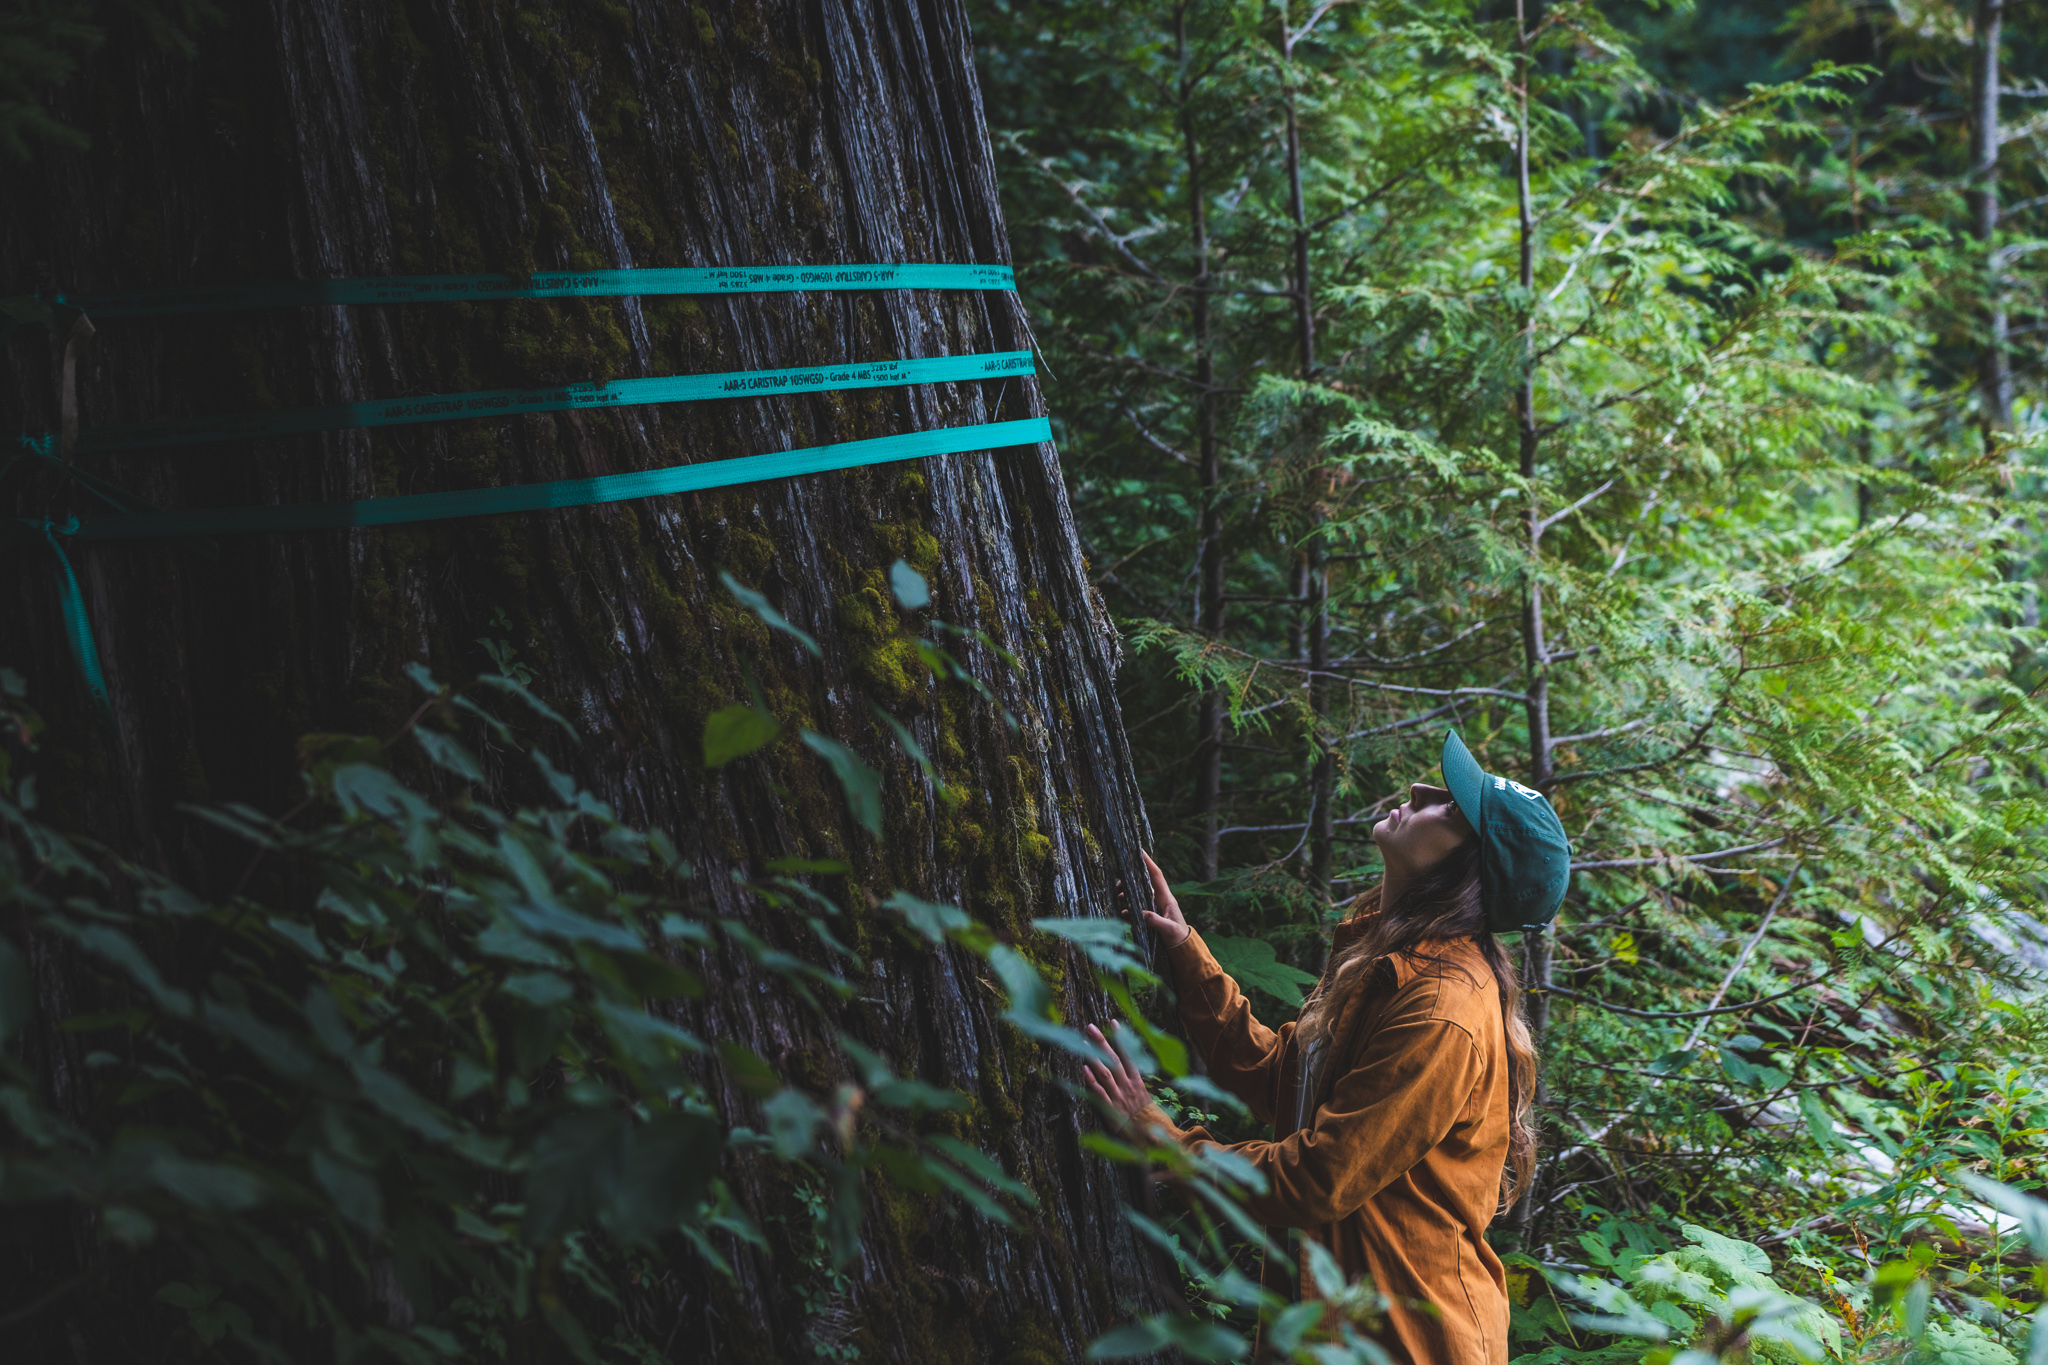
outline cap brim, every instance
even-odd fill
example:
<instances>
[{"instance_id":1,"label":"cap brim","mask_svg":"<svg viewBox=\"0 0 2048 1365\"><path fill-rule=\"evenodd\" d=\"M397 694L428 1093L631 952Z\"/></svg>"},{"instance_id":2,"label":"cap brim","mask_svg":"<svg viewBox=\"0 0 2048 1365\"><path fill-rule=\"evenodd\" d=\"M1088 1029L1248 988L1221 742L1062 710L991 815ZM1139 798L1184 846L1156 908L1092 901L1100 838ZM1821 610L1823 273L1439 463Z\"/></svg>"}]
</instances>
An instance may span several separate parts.
<instances>
[{"instance_id":1,"label":"cap brim","mask_svg":"<svg viewBox=\"0 0 2048 1365\"><path fill-rule=\"evenodd\" d=\"M1445 784L1460 811L1475 831L1483 832L1483 795L1485 787L1483 772L1454 728L1446 731L1441 760L1441 768Z\"/></svg>"}]
</instances>

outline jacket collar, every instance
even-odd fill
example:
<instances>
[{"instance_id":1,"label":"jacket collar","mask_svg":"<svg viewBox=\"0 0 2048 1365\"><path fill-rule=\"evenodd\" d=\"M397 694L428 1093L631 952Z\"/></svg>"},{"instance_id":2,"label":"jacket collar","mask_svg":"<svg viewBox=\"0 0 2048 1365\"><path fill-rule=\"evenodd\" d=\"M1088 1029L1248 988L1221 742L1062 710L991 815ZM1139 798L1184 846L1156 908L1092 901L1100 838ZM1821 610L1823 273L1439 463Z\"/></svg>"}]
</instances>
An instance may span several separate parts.
<instances>
[{"instance_id":1,"label":"jacket collar","mask_svg":"<svg viewBox=\"0 0 2048 1365\"><path fill-rule=\"evenodd\" d=\"M1445 962L1477 971L1481 979L1490 975L1475 943L1470 937L1450 940L1426 940L1424 946L1427 958L1443 958ZM1418 961L1411 952L1393 954L1390 960L1397 990L1427 970L1438 971L1443 970L1436 962ZM1361 938L1370 923L1370 917L1360 917L1341 922L1334 927L1331 952L1332 960Z\"/></svg>"}]
</instances>

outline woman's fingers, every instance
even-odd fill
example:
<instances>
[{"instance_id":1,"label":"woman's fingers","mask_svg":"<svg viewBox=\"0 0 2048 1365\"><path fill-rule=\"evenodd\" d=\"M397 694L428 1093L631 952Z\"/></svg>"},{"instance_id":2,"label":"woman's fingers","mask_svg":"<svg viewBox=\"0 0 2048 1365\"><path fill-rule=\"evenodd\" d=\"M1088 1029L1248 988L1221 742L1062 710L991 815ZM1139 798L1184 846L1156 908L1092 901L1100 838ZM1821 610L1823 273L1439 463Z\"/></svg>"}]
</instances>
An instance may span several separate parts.
<instances>
[{"instance_id":1,"label":"woman's fingers","mask_svg":"<svg viewBox=\"0 0 2048 1365\"><path fill-rule=\"evenodd\" d=\"M1084 1074L1084 1082L1104 1109L1112 1116L1119 1119L1123 1116L1122 1106L1116 1102L1092 1073L1092 1065L1087 1063L1091 1070Z\"/></svg>"},{"instance_id":2,"label":"woman's fingers","mask_svg":"<svg viewBox=\"0 0 2048 1365\"><path fill-rule=\"evenodd\" d=\"M1111 1045L1100 1029L1095 1024L1087 1024L1084 1030L1102 1051L1106 1061L1092 1064L1100 1066L1105 1072L1113 1073L1121 1059L1119 1051Z\"/></svg>"},{"instance_id":3,"label":"woman's fingers","mask_svg":"<svg viewBox=\"0 0 2048 1365\"><path fill-rule=\"evenodd\" d=\"M1152 884L1155 903L1164 914L1177 911L1177 904L1164 874L1148 853L1141 851L1141 855L1148 871Z\"/></svg>"},{"instance_id":4,"label":"woman's fingers","mask_svg":"<svg viewBox=\"0 0 2048 1365\"><path fill-rule=\"evenodd\" d=\"M1123 1025L1119 1022L1113 1025L1117 1035L1117 1051L1120 1058L1120 1070L1127 1089L1141 1096L1146 1094L1143 1076L1123 1042Z\"/></svg>"},{"instance_id":5,"label":"woman's fingers","mask_svg":"<svg viewBox=\"0 0 2048 1365\"><path fill-rule=\"evenodd\" d=\"M1176 946L1185 940L1190 931L1184 921L1177 921L1152 911L1142 911L1143 922L1169 947Z\"/></svg>"},{"instance_id":6,"label":"woman's fingers","mask_svg":"<svg viewBox=\"0 0 2048 1365\"><path fill-rule=\"evenodd\" d=\"M1187 924L1182 912L1163 872L1148 854L1141 851L1152 885L1155 912L1175 925L1175 932L1169 936L1170 942L1177 943L1186 936Z\"/></svg>"},{"instance_id":7,"label":"woman's fingers","mask_svg":"<svg viewBox=\"0 0 2048 1365\"><path fill-rule=\"evenodd\" d=\"M1132 1111L1117 1091L1113 1078L1096 1063L1084 1063L1084 1083L1109 1114L1120 1122Z\"/></svg>"},{"instance_id":8,"label":"woman's fingers","mask_svg":"<svg viewBox=\"0 0 2048 1365\"><path fill-rule=\"evenodd\" d=\"M1141 851L1153 888L1153 907L1148 908L1131 904L1122 880L1115 883L1120 912L1130 915L1134 922L1149 928L1168 947L1177 946L1188 937L1189 928L1166 882L1164 875L1150 857Z\"/></svg>"},{"instance_id":9,"label":"woman's fingers","mask_svg":"<svg viewBox=\"0 0 2048 1365\"><path fill-rule=\"evenodd\" d=\"M1136 1115L1152 1103L1142 1073L1120 1046L1114 1046L1097 1025L1085 1025L1085 1032L1104 1053L1108 1061L1083 1060L1084 1081L1102 1101L1124 1115ZM1115 1028L1121 1033L1121 1023Z\"/></svg>"}]
</instances>

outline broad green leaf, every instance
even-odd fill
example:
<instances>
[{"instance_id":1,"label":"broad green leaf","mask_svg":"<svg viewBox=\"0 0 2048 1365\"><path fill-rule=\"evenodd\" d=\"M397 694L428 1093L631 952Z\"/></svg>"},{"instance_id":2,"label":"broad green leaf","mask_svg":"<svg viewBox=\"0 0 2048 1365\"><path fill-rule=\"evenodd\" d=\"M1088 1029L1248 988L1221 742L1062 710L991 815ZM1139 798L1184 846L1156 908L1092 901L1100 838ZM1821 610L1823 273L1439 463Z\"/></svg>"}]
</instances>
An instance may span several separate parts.
<instances>
[{"instance_id":1,"label":"broad green leaf","mask_svg":"<svg viewBox=\"0 0 2048 1365\"><path fill-rule=\"evenodd\" d=\"M1957 1170L1955 1178L1985 1202L2017 1222L2020 1232L2036 1256L2048 1259L2048 1201L2039 1198L1966 1170Z\"/></svg>"},{"instance_id":2,"label":"broad green leaf","mask_svg":"<svg viewBox=\"0 0 2048 1365\"><path fill-rule=\"evenodd\" d=\"M1029 1036L1088 1060L1102 1060L1102 1051L1084 1035L1060 1023L1049 991L1036 968L1014 950L998 943L988 951L987 960L999 979L1009 1000L1009 1006L1001 1017Z\"/></svg>"},{"instance_id":3,"label":"broad green leaf","mask_svg":"<svg viewBox=\"0 0 2048 1365\"><path fill-rule=\"evenodd\" d=\"M711 715L706 722L702 742L704 761L708 768L716 769L738 758L757 751L772 742L780 733L780 724L771 714L747 704L741 703L725 707Z\"/></svg>"},{"instance_id":4,"label":"broad green leaf","mask_svg":"<svg viewBox=\"0 0 2048 1365\"><path fill-rule=\"evenodd\" d=\"M574 999L576 992L574 984L565 978L552 972L535 972L511 975L500 984L500 990L537 1008L547 1008Z\"/></svg>"},{"instance_id":5,"label":"broad green leaf","mask_svg":"<svg viewBox=\"0 0 2048 1365\"><path fill-rule=\"evenodd\" d=\"M822 652L814 638L790 622L760 593L740 583L728 573L721 572L719 578L729 592L768 626L790 635L813 657L822 657Z\"/></svg>"},{"instance_id":6,"label":"broad green leaf","mask_svg":"<svg viewBox=\"0 0 2048 1365\"><path fill-rule=\"evenodd\" d=\"M331 955L312 925L299 921L280 917L272 917L266 922L273 931L296 947L307 956L317 961L327 961Z\"/></svg>"},{"instance_id":7,"label":"broad green leaf","mask_svg":"<svg viewBox=\"0 0 2048 1365\"><path fill-rule=\"evenodd\" d=\"M315 1180L334 1202L336 1211L345 1220L373 1235L381 1235L384 1229L384 1205L381 1191L373 1175L316 1148L309 1156L309 1166Z\"/></svg>"},{"instance_id":8,"label":"broad green leaf","mask_svg":"<svg viewBox=\"0 0 2048 1365\"><path fill-rule=\"evenodd\" d=\"M922 575L905 561L899 558L891 565L889 576L893 595L900 606L907 610L920 610L930 605L931 595L928 583Z\"/></svg>"},{"instance_id":9,"label":"broad green leaf","mask_svg":"<svg viewBox=\"0 0 2048 1365\"><path fill-rule=\"evenodd\" d=\"M605 1219L607 1228L622 1241L650 1245L680 1225L698 1209L717 1174L724 1137L723 1125L711 1115L670 1110L630 1129L617 1196Z\"/></svg>"},{"instance_id":10,"label":"broad green leaf","mask_svg":"<svg viewBox=\"0 0 2048 1365\"><path fill-rule=\"evenodd\" d=\"M68 918L52 918L43 921L42 926L68 938L86 950L121 968L156 1001L157 1005L174 1018L190 1018L194 1008L191 994L166 982L155 963L124 934L107 925Z\"/></svg>"},{"instance_id":11,"label":"broad green leaf","mask_svg":"<svg viewBox=\"0 0 2048 1365\"><path fill-rule=\"evenodd\" d=\"M580 737L572 725L531 691L518 679L501 673L480 675L477 681L514 697L523 703L535 716L560 728L572 742L580 742Z\"/></svg>"},{"instance_id":12,"label":"broad green leaf","mask_svg":"<svg viewBox=\"0 0 2048 1365\"><path fill-rule=\"evenodd\" d=\"M208 1211L235 1212L250 1208L261 1202L264 1194L263 1182L255 1175L239 1167L192 1159L168 1153L156 1157L150 1168L150 1176L157 1185L193 1207Z\"/></svg>"},{"instance_id":13,"label":"broad green leaf","mask_svg":"<svg viewBox=\"0 0 2048 1365\"><path fill-rule=\"evenodd\" d=\"M794 1089L784 1089L762 1104L763 1115L768 1121L770 1138L777 1155L786 1160L796 1160L810 1154L817 1129L826 1122L827 1114L811 1098Z\"/></svg>"},{"instance_id":14,"label":"broad green leaf","mask_svg":"<svg viewBox=\"0 0 2048 1365\"><path fill-rule=\"evenodd\" d=\"M1303 1002L1302 987L1315 984L1319 978L1314 974L1278 961L1272 944L1262 939L1233 937L1210 938L1205 935L1204 940L1219 964L1240 986L1259 989L1288 1006L1298 1008Z\"/></svg>"},{"instance_id":15,"label":"broad green leaf","mask_svg":"<svg viewBox=\"0 0 2048 1365\"><path fill-rule=\"evenodd\" d=\"M1055 935L1081 947L1099 968L1117 974L1132 970L1143 970L1143 965L1134 955L1136 948L1132 940L1130 927L1125 921L1102 918L1063 918L1059 919L1036 919L1031 922L1034 929Z\"/></svg>"},{"instance_id":16,"label":"broad green leaf","mask_svg":"<svg viewBox=\"0 0 2048 1365\"><path fill-rule=\"evenodd\" d=\"M397 1076L358 1058L352 1062L351 1068L364 1095L372 1104L421 1136L434 1141L447 1141L455 1135L455 1128L448 1116L421 1096Z\"/></svg>"},{"instance_id":17,"label":"broad green leaf","mask_svg":"<svg viewBox=\"0 0 2048 1365\"><path fill-rule=\"evenodd\" d=\"M2019 1365L2018 1359L2011 1350L1966 1319L1957 1318L1945 1323L1929 1322L1910 1359L1913 1365Z\"/></svg>"},{"instance_id":18,"label":"broad green leaf","mask_svg":"<svg viewBox=\"0 0 2048 1365\"><path fill-rule=\"evenodd\" d=\"M983 1216L1006 1227L1015 1227L1015 1218L991 1198L971 1179L942 1162L926 1162L924 1169L934 1180L952 1190Z\"/></svg>"},{"instance_id":19,"label":"broad green leaf","mask_svg":"<svg viewBox=\"0 0 2048 1365\"><path fill-rule=\"evenodd\" d=\"M1766 1275L1772 1271L1772 1265L1768 1253L1753 1243L1730 1237L1694 1223L1682 1222L1679 1230L1692 1242L1720 1264Z\"/></svg>"},{"instance_id":20,"label":"broad green leaf","mask_svg":"<svg viewBox=\"0 0 2048 1365\"><path fill-rule=\"evenodd\" d=\"M577 1109L557 1117L535 1138L524 1186L525 1213L521 1223L521 1237L531 1247L546 1244L592 1222L617 1199L627 1152L631 1119L616 1109Z\"/></svg>"},{"instance_id":21,"label":"broad green leaf","mask_svg":"<svg viewBox=\"0 0 2048 1365\"><path fill-rule=\"evenodd\" d=\"M1036 1198L1026 1186L1008 1176L1000 1165L980 1150L958 1139L942 1134L935 1134L926 1139L929 1144L946 1155L973 1175L1032 1206L1037 1204Z\"/></svg>"},{"instance_id":22,"label":"broad green leaf","mask_svg":"<svg viewBox=\"0 0 2048 1365\"><path fill-rule=\"evenodd\" d=\"M695 1035L638 1007L624 1007L600 1000L592 1007L608 1034L622 1053L644 1068L660 1066L682 1055L703 1051L704 1044Z\"/></svg>"},{"instance_id":23,"label":"broad green leaf","mask_svg":"<svg viewBox=\"0 0 2048 1365\"><path fill-rule=\"evenodd\" d=\"M209 999L204 1002L203 1016L207 1024L219 1033L241 1043L279 1075L293 1079L310 1077L314 1069L314 1058L287 1032L262 1020L249 1011Z\"/></svg>"},{"instance_id":24,"label":"broad green leaf","mask_svg":"<svg viewBox=\"0 0 2048 1365\"><path fill-rule=\"evenodd\" d=\"M466 748L453 738L421 725L413 731L414 738L435 765L465 781L480 783L486 780L480 766Z\"/></svg>"},{"instance_id":25,"label":"broad green leaf","mask_svg":"<svg viewBox=\"0 0 2048 1365\"><path fill-rule=\"evenodd\" d=\"M1799 1103L1801 1113L1809 1133L1817 1144L1825 1151L1835 1151L1841 1144L1834 1130L1833 1120L1818 1092L1809 1089L1800 1092Z\"/></svg>"},{"instance_id":26,"label":"broad green leaf","mask_svg":"<svg viewBox=\"0 0 2048 1365\"><path fill-rule=\"evenodd\" d=\"M478 951L490 956L518 962L550 966L560 965L562 960L559 954L504 921L495 921L478 934L476 944Z\"/></svg>"},{"instance_id":27,"label":"broad green leaf","mask_svg":"<svg viewBox=\"0 0 2048 1365\"><path fill-rule=\"evenodd\" d=\"M741 1043L728 1039L715 1042L715 1051L722 1065L736 1086L745 1093L758 1098L764 1098L776 1092L781 1084L779 1076L759 1055Z\"/></svg>"},{"instance_id":28,"label":"broad green leaf","mask_svg":"<svg viewBox=\"0 0 2048 1365\"><path fill-rule=\"evenodd\" d=\"M842 788L852 818L878 840L882 837L884 816L880 776L851 750L837 741L811 730L804 730L801 737L804 744L822 757L832 769Z\"/></svg>"},{"instance_id":29,"label":"broad green leaf","mask_svg":"<svg viewBox=\"0 0 2048 1365\"><path fill-rule=\"evenodd\" d=\"M947 790L936 766L931 760L908 727L879 706L873 706L872 710L890 731L905 754L911 759L942 794Z\"/></svg>"},{"instance_id":30,"label":"broad green leaf","mask_svg":"<svg viewBox=\"0 0 2048 1365\"><path fill-rule=\"evenodd\" d=\"M543 903L512 904L509 908L514 920L532 932L571 943L588 942L609 949L640 950L645 946L638 933L622 925L603 922L572 912L551 898Z\"/></svg>"},{"instance_id":31,"label":"broad green leaf","mask_svg":"<svg viewBox=\"0 0 2048 1365\"><path fill-rule=\"evenodd\" d=\"M1220 1324L1188 1314L1155 1316L1108 1332L1091 1344L1086 1355L1089 1360L1114 1360L1154 1354L1175 1347L1188 1359L1207 1362L1235 1361L1245 1355L1250 1345L1242 1335Z\"/></svg>"},{"instance_id":32,"label":"broad green leaf","mask_svg":"<svg viewBox=\"0 0 2048 1365\"><path fill-rule=\"evenodd\" d=\"M367 763L345 763L334 768L330 789L345 818L375 817L395 822L411 823L432 819L435 813L428 803L382 768Z\"/></svg>"},{"instance_id":33,"label":"broad green leaf","mask_svg":"<svg viewBox=\"0 0 2048 1365\"><path fill-rule=\"evenodd\" d=\"M950 939L978 950L985 950L994 940L985 927L960 908L925 901L901 891L891 893L882 903L883 907L902 917L907 925L935 945Z\"/></svg>"}]
</instances>

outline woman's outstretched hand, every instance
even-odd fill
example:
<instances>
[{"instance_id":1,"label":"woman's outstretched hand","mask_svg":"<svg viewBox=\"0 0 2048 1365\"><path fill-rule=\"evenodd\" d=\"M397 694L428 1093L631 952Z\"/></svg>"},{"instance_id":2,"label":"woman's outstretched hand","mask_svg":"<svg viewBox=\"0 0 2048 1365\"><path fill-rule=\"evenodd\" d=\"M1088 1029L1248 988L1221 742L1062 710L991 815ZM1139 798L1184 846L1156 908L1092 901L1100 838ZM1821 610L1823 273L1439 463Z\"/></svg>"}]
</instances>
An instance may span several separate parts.
<instances>
[{"instance_id":1,"label":"woman's outstretched hand","mask_svg":"<svg viewBox=\"0 0 2048 1365\"><path fill-rule=\"evenodd\" d=\"M1163 873L1146 852L1141 852L1150 878L1153 900L1153 909L1140 911L1143 922L1157 935L1160 943L1167 947L1174 947L1185 941L1191 932Z\"/></svg>"},{"instance_id":2,"label":"woman's outstretched hand","mask_svg":"<svg viewBox=\"0 0 2048 1365\"><path fill-rule=\"evenodd\" d=\"M1112 1046L1098 1027L1090 1023L1085 1031L1111 1062L1083 1061L1084 1083L1105 1108L1114 1125L1121 1130L1156 1108L1142 1075L1121 1049ZM1121 1033L1121 1023L1115 1027Z\"/></svg>"}]
</instances>

